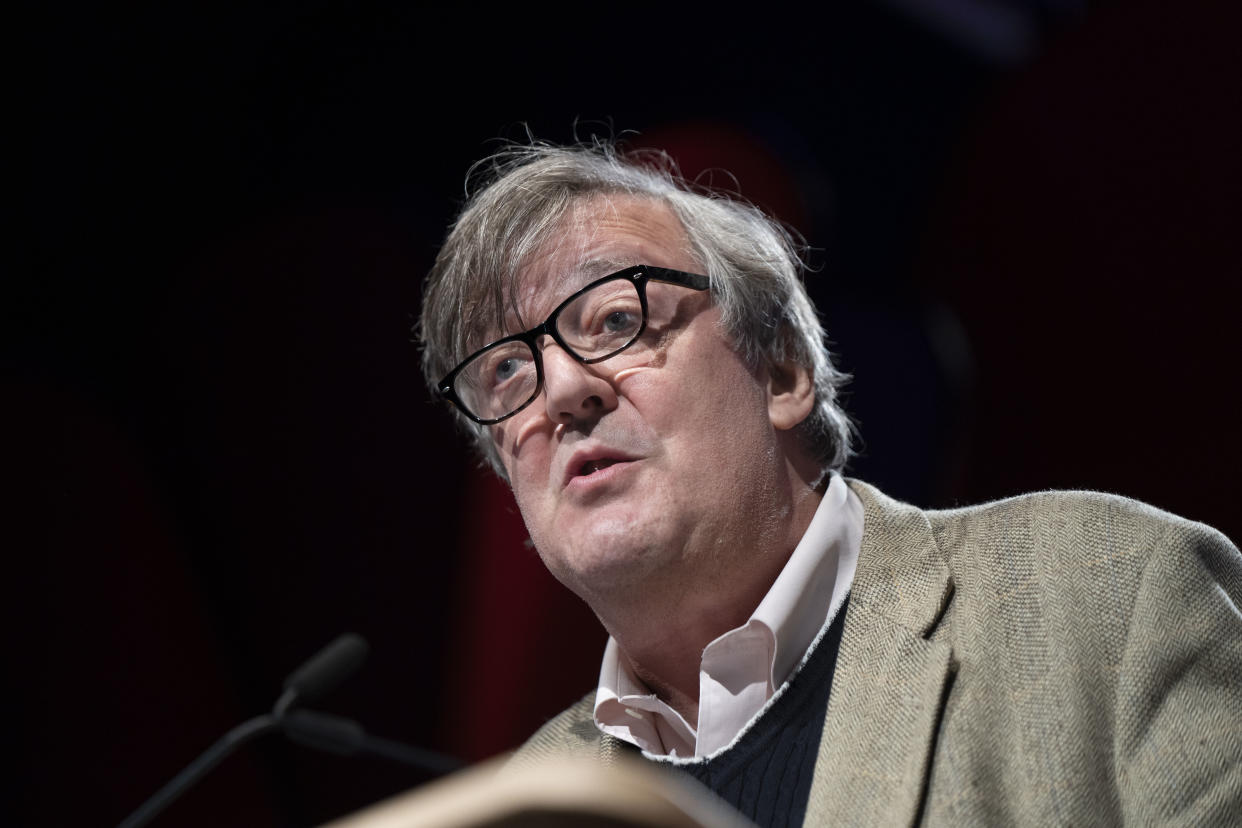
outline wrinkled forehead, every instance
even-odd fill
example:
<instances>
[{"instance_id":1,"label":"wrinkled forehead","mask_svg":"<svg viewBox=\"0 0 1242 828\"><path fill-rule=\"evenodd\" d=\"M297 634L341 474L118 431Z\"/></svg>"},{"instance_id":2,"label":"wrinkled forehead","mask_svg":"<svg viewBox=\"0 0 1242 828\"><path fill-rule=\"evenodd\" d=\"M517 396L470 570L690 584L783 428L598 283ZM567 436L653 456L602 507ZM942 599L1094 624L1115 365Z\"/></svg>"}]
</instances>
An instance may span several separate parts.
<instances>
[{"instance_id":1,"label":"wrinkled forehead","mask_svg":"<svg viewBox=\"0 0 1242 828\"><path fill-rule=\"evenodd\" d=\"M488 320L476 341L477 346L512 333L528 329L544 320L563 300L588 283L636 264L649 264L685 270L700 269L680 221L665 203L654 198L623 195L599 195L573 203L518 266L508 281L502 318Z\"/></svg>"}]
</instances>

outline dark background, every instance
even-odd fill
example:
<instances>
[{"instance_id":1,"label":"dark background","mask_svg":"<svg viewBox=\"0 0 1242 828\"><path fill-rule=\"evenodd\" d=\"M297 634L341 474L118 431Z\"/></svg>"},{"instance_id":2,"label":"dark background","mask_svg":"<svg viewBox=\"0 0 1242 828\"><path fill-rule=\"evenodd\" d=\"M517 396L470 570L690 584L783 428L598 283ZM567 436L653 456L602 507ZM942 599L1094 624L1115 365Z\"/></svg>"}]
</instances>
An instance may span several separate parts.
<instances>
[{"instance_id":1,"label":"dark background","mask_svg":"<svg viewBox=\"0 0 1242 828\"><path fill-rule=\"evenodd\" d=\"M7 274L3 355L6 585L18 773L0 822L31 825L114 824L228 727L271 706L285 674L342 630L361 632L375 648L366 668L321 707L359 719L371 732L476 760L506 749L594 684L603 635L586 609L543 574L504 489L474 464L448 418L424 390L410 333L425 272L462 196L465 171L501 138L565 140L601 134L668 149L692 176L710 168L799 229L814 248L809 284L843 364L856 375L848 402L866 443L849 472L924 507L965 504L1046 487L1117 491L1242 536L1231 472L1242 460L1237 379L1240 242L1239 13L1225 3L890 2L767 19L632 11L507 19L478 9L452 14L310 3L243 11L57 6L23 32L25 52L15 76L16 259ZM309 825L424 782L402 766L315 754L271 739L242 750L156 824Z\"/></svg>"}]
</instances>

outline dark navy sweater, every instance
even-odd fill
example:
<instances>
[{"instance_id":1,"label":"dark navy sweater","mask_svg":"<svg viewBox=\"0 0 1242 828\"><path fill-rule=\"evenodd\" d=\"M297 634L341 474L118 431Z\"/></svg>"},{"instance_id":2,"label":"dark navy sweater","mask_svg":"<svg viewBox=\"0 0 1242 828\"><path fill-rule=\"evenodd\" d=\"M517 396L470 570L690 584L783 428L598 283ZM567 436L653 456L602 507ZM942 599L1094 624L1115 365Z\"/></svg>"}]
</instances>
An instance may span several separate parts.
<instances>
[{"instance_id":1,"label":"dark navy sweater","mask_svg":"<svg viewBox=\"0 0 1242 828\"><path fill-rule=\"evenodd\" d=\"M846 609L844 604L802 667L779 695L736 743L708 759L674 765L656 760L650 760L664 767L675 767L695 778L759 826L799 826L803 822L820 744Z\"/></svg>"}]
</instances>

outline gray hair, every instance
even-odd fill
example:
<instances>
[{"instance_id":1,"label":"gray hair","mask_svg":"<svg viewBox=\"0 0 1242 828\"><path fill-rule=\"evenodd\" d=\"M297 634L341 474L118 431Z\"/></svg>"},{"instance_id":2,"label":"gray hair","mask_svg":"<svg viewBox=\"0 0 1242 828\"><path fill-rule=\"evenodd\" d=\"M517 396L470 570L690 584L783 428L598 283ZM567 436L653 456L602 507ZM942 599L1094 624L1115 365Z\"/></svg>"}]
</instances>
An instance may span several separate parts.
<instances>
[{"instance_id":1,"label":"gray hair","mask_svg":"<svg viewBox=\"0 0 1242 828\"><path fill-rule=\"evenodd\" d=\"M449 233L426 280L420 325L423 374L434 395L436 381L481 346L488 331L502 331L507 311L517 311L518 275L531 256L536 254L574 206L594 196L621 195L650 198L665 203L680 220L693 253L710 279L713 299L721 311L721 324L737 352L754 368L794 362L807 369L814 383L815 406L798 431L807 450L828 470L840 471L851 455L852 424L838 403L838 393L848 377L833 366L817 314L799 277L804 266L791 233L748 202L686 182L666 154L652 151L621 152L612 143L600 141L568 147L538 143L509 147L475 164L468 179L475 187ZM487 429L457 414L485 458L502 478L506 476Z\"/></svg>"}]
</instances>

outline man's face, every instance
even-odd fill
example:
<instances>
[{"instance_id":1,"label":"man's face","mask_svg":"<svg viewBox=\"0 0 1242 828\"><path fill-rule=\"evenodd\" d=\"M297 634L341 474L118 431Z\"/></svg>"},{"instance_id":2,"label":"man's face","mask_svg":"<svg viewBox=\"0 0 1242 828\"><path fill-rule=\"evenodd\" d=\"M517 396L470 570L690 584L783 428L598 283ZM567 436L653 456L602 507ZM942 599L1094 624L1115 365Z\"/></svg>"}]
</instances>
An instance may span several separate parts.
<instances>
[{"instance_id":1,"label":"man's face","mask_svg":"<svg viewBox=\"0 0 1242 828\"><path fill-rule=\"evenodd\" d=\"M638 361L628 352L593 366L578 363L547 337L541 342L544 376L543 394L519 414L490 428L531 537L543 560L556 577L588 601L617 588L684 585L709 586L712 579L738 577L729 565L749 552L748 544L787 518L769 498L783 472L764 374L750 371L725 338L710 293L654 282L648 284L649 320ZM545 318L566 297L590 280L637 263L703 273L703 267L690 253L680 223L663 203L620 195L580 203L550 243L520 274L522 322L527 326Z\"/></svg>"}]
</instances>

